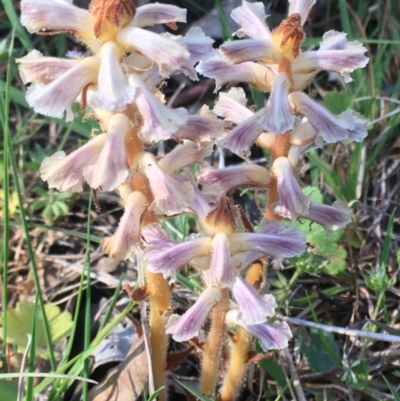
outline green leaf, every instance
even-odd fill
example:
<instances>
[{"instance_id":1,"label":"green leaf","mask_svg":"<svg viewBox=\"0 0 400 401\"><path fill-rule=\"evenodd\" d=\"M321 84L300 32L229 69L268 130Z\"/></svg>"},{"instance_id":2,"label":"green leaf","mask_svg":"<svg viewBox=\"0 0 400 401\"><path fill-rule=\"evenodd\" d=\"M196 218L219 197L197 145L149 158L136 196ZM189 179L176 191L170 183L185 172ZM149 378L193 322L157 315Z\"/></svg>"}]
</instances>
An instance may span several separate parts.
<instances>
[{"instance_id":1,"label":"green leaf","mask_svg":"<svg viewBox=\"0 0 400 401\"><path fill-rule=\"evenodd\" d=\"M386 384L390 390L393 397L395 401L400 401L400 397L398 393L391 383L390 383L384 375L382 375L383 378Z\"/></svg>"},{"instance_id":2,"label":"green leaf","mask_svg":"<svg viewBox=\"0 0 400 401\"><path fill-rule=\"evenodd\" d=\"M204 401L212 401L215 399L211 398L208 398L203 395L194 389L189 386L188 386L177 380L176 380L182 387L188 391L193 395L197 397L199 400Z\"/></svg>"},{"instance_id":3,"label":"green leaf","mask_svg":"<svg viewBox=\"0 0 400 401\"><path fill-rule=\"evenodd\" d=\"M7 311L7 342L15 345L21 353L27 346L28 336L32 330L35 304L27 301L22 301L17 304L16 308L9 308ZM51 338L53 344L68 336L72 327L72 318L70 312L62 312L58 306L47 304L45 306L45 312L49 323ZM37 354L45 358L49 357L46 351L46 343L43 325L43 316L39 312L38 317L36 340L36 348Z\"/></svg>"},{"instance_id":4,"label":"green leaf","mask_svg":"<svg viewBox=\"0 0 400 401\"><path fill-rule=\"evenodd\" d=\"M335 114L339 114L350 108L352 102L352 98L347 92L341 92L329 91L325 93L323 101L321 103L330 111Z\"/></svg>"},{"instance_id":5,"label":"green leaf","mask_svg":"<svg viewBox=\"0 0 400 401\"><path fill-rule=\"evenodd\" d=\"M7 380L0 380L0 388L1 400L4 401L15 401L18 397L18 383Z\"/></svg>"},{"instance_id":6,"label":"green leaf","mask_svg":"<svg viewBox=\"0 0 400 401\"><path fill-rule=\"evenodd\" d=\"M322 372L327 371L338 366L338 365L336 360L340 360L339 348L333 337L332 333L327 332L315 329L311 329L308 337L304 333L300 332L300 351L307 357L310 368L313 372Z\"/></svg>"}]
</instances>

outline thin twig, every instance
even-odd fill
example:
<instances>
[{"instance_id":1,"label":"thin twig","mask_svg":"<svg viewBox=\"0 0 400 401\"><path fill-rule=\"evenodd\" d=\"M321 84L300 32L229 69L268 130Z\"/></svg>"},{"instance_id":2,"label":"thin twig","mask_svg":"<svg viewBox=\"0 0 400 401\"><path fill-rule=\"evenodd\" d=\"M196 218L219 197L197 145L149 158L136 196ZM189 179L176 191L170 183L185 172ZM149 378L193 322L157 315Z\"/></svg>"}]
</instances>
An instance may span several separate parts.
<instances>
[{"instance_id":1,"label":"thin twig","mask_svg":"<svg viewBox=\"0 0 400 401\"><path fill-rule=\"evenodd\" d=\"M292 376L293 382L293 384L296 390L298 397L299 401L306 401L305 395L300 382L295 365L294 365L289 349L286 347L284 350L285 357L289 367Z\"/></svg>"},{"instance_id":2,"label":"thin twig","mask_svg":"<svg viewBox=\"0 0 400 401\"><path fill-rule=\"evenodd\" d=\"M366 338L373 340L382 341L393 343L400 343L400 336L368 332L360 330L344 328L342 327L326 325L320 323L316 323L295 318L288 317L284 316L278 314L277 317L280 319L292 324L297 325L319 329L329 332L334 333L350 336Z\"/></svg>"}]
</instances>

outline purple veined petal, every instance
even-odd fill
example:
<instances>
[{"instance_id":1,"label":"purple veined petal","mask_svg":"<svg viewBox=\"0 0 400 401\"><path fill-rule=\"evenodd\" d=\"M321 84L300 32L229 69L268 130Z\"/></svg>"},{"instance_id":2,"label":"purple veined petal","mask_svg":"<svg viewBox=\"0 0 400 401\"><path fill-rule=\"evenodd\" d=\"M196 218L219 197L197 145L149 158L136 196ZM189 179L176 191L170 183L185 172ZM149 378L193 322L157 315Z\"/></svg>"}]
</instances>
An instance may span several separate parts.
<instances>
[{"instance_id":1,"label":"purple veined petal","mask_svg":"<svg viewBox=\"0 0 400 401\"><path fill-rule=\"evenodd\" d=\"M292 166L288 158L282 157L278 157L274 162L272 166L271 173L276 177L279 201L274 210L277 213L288 219L295 220L298 215L307 215L310 202L309 197L305 196L302 191L292 170Z\"/></svg>"},{"instance_id":2,"label":"purple veined petal","mask_svg":"<svg viewBox=\"0 0 400 401\"><path fill-rule=\"evenodd\" d=\"M215 55L216 50L213 47L214 40L210 37L206 35L200 27L192 27L181 40L181 41L186 47L190 54L190 58L192 63L198 63L196 62L207 60Z\"/></svg>"},{"instance_id":3,"label":"purple veined petal","mask_svg":"<svg viewBox=\"0 0 400 401\"><path fill-rule=\"evenodd\" d=\"M166 327L166 333L171 334L174 340L179 342L188 340L196 336L199 336L201 330L211 310L222 298L221 292L218 289L208 288L201 294L199 298L193 306L189 308L185 314L181 316L175 314L170 317Z\"/></svg>"},{"instance_id":4,"label":"purple veined petal","mask_svg":"<svg viewBox=\"0 0 400 401\"><path fill-rule=\"evenodd\" d=\"M176 132L180 126L184 125L188 119L187 112L184 108L172 109L161 103L161 101L148 89L139 76L135 75L131 75L130 80L134 86L138 87L141 93L137 96L136 103L143 120L143 125L139 135L144 140L148 142L157 142L161 140L165 140L170 138L172 134Z\"/></svg>"},{"instance_id":5,"label":"purple veined petal","mask_svg":"<svg viewBox=\"0 0 400 401\"><path fill-rule=\"evenodd\" d=\"M313 5L315 4L316 0L289 0L289 10L288 15L291 15L296 13L300 15L301 19L301 23L303 26L307 19L310 11Z\"/></svg>"},{"instance_id":6,"label":"purple veined petal","mask_svg":"<svg viewBox=\"0 0 400 401\"><path fill-rule=\"evenodd\" d=\"M252 164L242 164L237 166L231 166L217 170L211 170L209 169L205 170L201 173L199 178L200 182L219 187L222 191L227 192L240 186L261 187L267 187L271 180L269 172L263 167Z\"/></svg>"},{"instance_id":7,"label":"purple veined petal","mask_svg":"<svg viewBox=\"0 0 400 401\"><path fill-rule=\"evenodd\" d=\"M139 171L147 177L149 181L150 187L154 197L154 201L149 209L161 214L172 215L180 213L189 207L194 197L193 185L187 180L182 181L163 172L157 163L154 156L148 152L144 152L137 156L137 160Z\"/></svg>"},{"instance_id":8,"label":"purple veined petal","mask_svg":"<svg viewBox=\"0 0 400 401\"><path fill-rule=\"evenodd\" d=\"M113 111L117 111L125 109L127 104L133 103L136 91L135 86L130 85L121 66L120 60L121 56L121 51L114 42L107 42L102 45L101 52L101 64L97 81L97 89L92 91L88 102L91 107Z\"/></svg>"},{"instance_id":9,"label":"purple veined petal","mask_svg":"<svg viewBox=\"0 0 400 401\"><path fill-rule=\"evenodd\" d=\"M232 19L242 27L233 34L241 38L242 37L247 36L254 39L270 39L271 33L268 27L265 22L266 17L264 4L260 2L251 3L246 1L243 1L241 6L233 10L231 14Z\"/></svg>"},{"instance_id":10,"label":"purple veined petal","mask_svg":"<svg viewBox=\"0 0 400 401\"><path fill-rule=\"evenodd\" d=\"M172 135L174 139L181 140L186 139L197 143L206 142L213 140L222 136L224 129L222 121L217 118L213 115L209 115L204 111L204 114L196 115L189 115L186 124L180 126L176 132ZM208 106L204 105L201 110L205 110Z\"/></svg>"},{"instance_id":11,"label":"purple veined petal","mask_svg":"<svg viewBox=\"0 0 400 401\"><path fill-rule=\"evenodd\" d=\"M186 18L187 10L176 6L164 4L156 3L154 4L149 4L141 6L136 8L136 13L133 21L131 25L135 26L140 28L148 26L153 26L157 24L164 24L172 22L181 22L186 23Z\"/></svg>"},{"instance_id":12,"label":"purple veined petal","mask_svg":"<svg viewBox=\"0 0 400 401\"><path fill-rule=\"evenodd\" d=\"M360 141L367 136L366 127L366 120L357 113L347 110L339 115L335 115L331 113L324 107L313 101L306 95L300 92L294 92L288 96L293 103L297 112L306 116L309 122L326 143L334 143L352 138L353 140Z\"/></svg>"},{"instance_id":13,"label":"purple veined petal","mask_svg":"<svg viewBox=\"0 0 400 401\"><path fill-rule=\"evenodd\" d=\"M216 80L216 90L225 85L230 84L243 82L250 83L262 90L266 91L270 91L271 87L271 82L274 75L270 69L263 65L252 62L248 62L232 65L228 64L226 61L219 57L215 57L206 61L201 61L196 68L196 71L202 75Z\"/></svg>"},{"instance_id":14,"label":"purple veined petal","mask_svg":"<svg viewBox=\"0 0 400 401\"><path fill-rule=\"evenodd\" d=\"M55 57L45 57L43 54L36 50L32 50L25 56L16 60L19 65L19 73L24 84L30 83L37 84L48 84L56 79L60 76L78 65L82 61L77 59L63 59Z\"/></svg>"},{"instance_id":15,"label":"purple veined petal","mask_svg":"<svg viewBox=\"0 0 400 401\"><path fill-rule=\"evenodd\" d=\"M196 187L193 187L194 191L194 198L191 203L188 207L189 210L196 214L199 218L200 222L204 220L209 213L211 212L212 208L203 195Z\"/></svg>"},{"instance_id":16,"label":"purple veined petal","mask_svg":"<svg viewBox=\"0 0 400 401\"><path fill-rule=\"evenodd\" d=\"M226 320L229 325L238 325L240 326L249 332L260 341L260 344L264 351L267 351L273 349L283 349L287 347L289 340L293 337L290 328L286 322L274 323L264 323L253 325L244 324L239 318L239 311L236 309L231 309L226 316Z\"/></svg>"},{"instance_id":17,"label":"purple veined petal","mask_svg":"<svg viewBox=\"0 0 400 401\"><path fill-rule=\"evenodd\" d=\"M141 236L144 242L145 247L153 245L158 247L161 249L166 249L175 246L179 243L170 239L166 233L157 222L144 227L141 232Z\"/></svg>"},{"instance_id":18,"label":"purple veined petal","mask_svg":"<svg viewBox=\"0 0 400 401\"><path fill-rule=\"evenodd\" d=\"M202 163L205 157L207 157L212 153L213 147L213 143L207 143L199 144L191 141L187 141L182 144L177 146L169 153L157 163L160 167L165 173L170 174L190 165L194 163Z\"/></svg>"},{"instance_id":19,"label":"purple veined petal","mask_svg":"<svg viewBox=\"0 0 400 401\"><path fill-rule=\"evenodd\" d=\"M261 110L249 118L235 127L226 137L219 142L220 146L226 148L239 155L243 157L247 157L253 144L259 136L264 130L262 126L258 122L261 114L265 110Z\"/></svg>"},{"instance_id":20,"label":"purple veined petal","mask_svg":"<svg viewBox=\"0 0 400 401\"><path fill-rule=\"evenodd\" d=\"M267 131L274 134L281 134L292 129L295 119L295 117L291 110L290 104L288 96L289 95L290 81L288 76L284 73L278 73L275 78L272 85L272 90L265 112L258 121L261 126Z\"/></svg>"},{"instance_id":21,"label":"purple veined petal","mask_svg":"<svg viewBox=\"0 0 400 401\"><path fill-rule=\"evenodd\" d=\"M205 280L209 286L224 287L228 287L234 282L235 278L235 274L233 268L230 254L229 249L229 243L227 235L223 233L217 233L214 237L212 241L213 247L213 251L209 270L205 272Z\"/></svg>"},{"instance_id":22,"label":"purple veined petal","mask_svg":"<svg viewBox=\"0 0 400 401\"><path fill-rule=\"evenodd\" d=\"M218 100L214 107L213 112L217 115L231 121L236 124L239 124L251 117L254 113L246 107L247 101L245 93L242 88L232 88L227 92L220 92Z\"/></svg>"},{"instance_id":23,"label":"purple veined petal","mask_svg":"<svg viewBox=\"0 0 400 401\"><path fill-rule=\"evenodd\" d=\"M102 240L101 245L104 252L109 256L121 260L125 260L131 258L136 252L139 247L140 239L140 231L141 217L147 208L148 204L146 197L140 192L134 191L124 200L125 208L124 213L120 220L117 230L113 235Z\"/></svg>"},{"instance_id":24,"label":"purple veined petal","mask_svg":"<svg viewBox=\"0 0 400 401\"><path fill-rule=\"evenodd\" d=\"M85 87L92 83L97 82L97 73L99 66L99 59L94 56L82 60L77 64L58 77L53 81L45 85L41 84L34 84L29 87L26 94L26 98L29 105L37 112L50 117L62 118L66 110L66 121L73 121L72 105Z\"/></svg>"},{"instance_id":25,"label":"purple veined petal","mask_svg":"<svg viewBox=\"0 0 400 401\"><path fill-rule=\"evenodd\" d=\"M212 240L208 237L201 237L181 243L179 243L174 246L168 243L163 244L159 243L149 246L145 249L144 258L148 261L147 269L154 273L163 273L165 276L174 275L178 269L189 263L191 259L201 256L205 256L209 254L211 250Z\"/></svg>"},{"instance_id":26,"label":"purple veined petal","mask_svg":"<svg viewBox=\"0 0 400 401\"><path fill-rule=\"evenodd\" d=\"M130 123L128 118L123 114L116 114L111 117L109 122L107 140L95 164L93 164L83 169L83 175L91 188L96 189L100 189L103 191L112 191L126 180L129 174L129 168L125 148L125 139L130 129Z\"/></svg>"},{"instance_id":27,"label":"purple veined petal","mask_svg":"<svg viewBox=\"0 0 400 401\"><path fill-rule=\"evenodd\" d=\"M262 295L258 293L254 287L241 277L236 277L236 280L232 287L232 292L238 306L240 312L238 318L241 321L246 325L254 325L266 322L266 317L274 315L277 304L273 295L269 294Z\"/></svg>"},{"instance_id":28,"label":"purple veined petal","mask_svg":"<svg viewBox=\"0 0 400 401\"><path fill-rule=\"evenodd\" d=\"M91 13L86 10L73 5L72 1L62 0L21 0L21 23L31 33L52 32L50 31L60 32L60 31L72 33L79 38L84 41L89 45L94 45L97 41L94 36L93 30L94 24L94 19Z\"/></svg>"},{"instance_id":29,"label":"purple veined petal","mask_svg":"<svg viewBox=\"0 0 400 401\"><path fill-rule=\"evenodd\" d=\"M182 72L193 80L197 80L197 76L193 68L190 58L190 54L186 47L178 41L140 28L132 27L121 29L117 37L117 41L122 45L138 51L156 63L159 67L159 72L162 77L168 78L175 73Z\"/></svg>"},{"instance_id":30,"label":"purple veined petal","mask_svg":"<svg viewBox=\"0 0 400 401\"><path fill-rule=\"evenodd\" d=\"M286 257L294 257L304 252L306 241L304 234L300 230L293 227L288 227L285 229L278 233L237 233L230 235L231 253L254 251L262 253L265 256L269 256L275 259L280 260Z\"/></svg>"},{"instance_id":31,"label":"purple veined petal","mask_svg":"<svg viewBox=\"0 0 400 401\"><path fill-rule=\"evenodd\" d=\"M55 188L63 192L73 193L74 192L82 192L83 188L83 169L95 163L99 156L107 140L107 134L101 134L92 139L83 146L66 157L65 152L61 151L57 152L53 155L44 159L41 165L40 170L42 180L47 181L50 188Z\"/></svg>"},{"instance_id":32,"label":"purple veined petal","mask_svg":"<svg viewBox=\"0 0 400 401\"><path fill-rule=\"evenodd\" d=\"M232 41L228 41L221 45L219 49L224 59L228 61L229 64L236 64L249 61L255 61L260 60L264 63L268 64L278 64L281 59L281 55L280 51L272 40L258 39L242 39L244 40Z\"/></svg>"},{"instance_id":33,"label":"purple veined petal","mask_svg":"<svg viewBox=\"0 0 400 401\"><path fill-rule=\"evenodd\" d=\"M351 82L350 73L359 68L364 68L368 63L369 58L365 56L366 48L360 43L356 41L351 42L347 41L345 34L334 31L330 31L324 34L320 49L312 51L306 51L300 54L292 63L292 71L295 73L302 73L323 70L340 73L346 82Z\"/></svg>"},{"instance_id":34,"label":"purple veined petal","mask_svg":"<svg viewBox=\"0 0 400 401\"><path fill-rule=\"evenodd\" d=\"M351 209L347 205L347 204L339 200L337 200L330 206L311 202L308 213L305 217L323 226L327 231L334 230L345 227L349 223L351 222Z\"/></svg>"}]
</instances>

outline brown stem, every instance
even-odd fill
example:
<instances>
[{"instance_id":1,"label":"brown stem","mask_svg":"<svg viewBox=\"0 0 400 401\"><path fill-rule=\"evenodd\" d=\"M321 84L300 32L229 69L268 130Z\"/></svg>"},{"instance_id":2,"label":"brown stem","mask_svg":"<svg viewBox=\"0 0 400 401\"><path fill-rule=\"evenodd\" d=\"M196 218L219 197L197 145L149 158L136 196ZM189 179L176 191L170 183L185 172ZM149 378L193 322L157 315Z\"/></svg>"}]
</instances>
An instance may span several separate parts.
<instances>
[{"instance_id":1,"label":"brown stem","mask_svg":"<svg viewBox=\"0 0 400 401\"><path fill-rule=\"evenodd\" d=\"M244 329L239 327L233 339L229 364L228 368L221 391L220 400L223 401L230 401L234 400L238 393L241 386L242 380L247 368L248 354L252 339L252 335ZM246 278L249 283L259 289L264 275L265 268L263 262L255 262L249 270Z\"/></svg>"},{"instance_id":2,"label":"brown stem","mask_svg":"<svg viewBox=\"0 0 400 401\"><path fill-rule=\"evenodd\" d=\"M152 273L146 270L147 284L147 291L151 294L149 298L150 308L149 325L150 329L151 349L151 358L154 383L154 387L156 390L166 385L166 370L167 364L166 360L167 354L168 338L165 332L165 323L163 315L170 308L170 290L168 284L161 273ZM166 401L166 390L164 388L157 398L158 401Z\"/></svg>"},{"instance_id":3,"label":"brown stem","mask_svg":"<svg viewBox=\"0 0 400 401\"><path fill-rule=\"evenodd\" d=\"M218 370L223 340L226 332L225 318L229 305L229 294L228 289L221 289L222 297L221 301L213 308L211 328L204 348L200 388L202 393L207 396L213 396L215 391Z\"/></svg>"}]
</instances>

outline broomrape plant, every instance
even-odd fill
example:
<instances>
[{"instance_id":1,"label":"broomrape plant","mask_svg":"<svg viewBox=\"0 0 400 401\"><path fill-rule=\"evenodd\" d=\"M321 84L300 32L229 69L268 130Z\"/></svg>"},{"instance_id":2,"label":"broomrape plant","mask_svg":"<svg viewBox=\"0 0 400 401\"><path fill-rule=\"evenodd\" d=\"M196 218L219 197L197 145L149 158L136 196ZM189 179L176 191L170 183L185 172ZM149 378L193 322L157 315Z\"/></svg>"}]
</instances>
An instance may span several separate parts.
<instances>
[{"instance_id":1,"label":"broomrape plant","mask_svg":"<svg viewBox=\"0 0 400 401\"><path fill-rule=\"evenodd\" d=\"M107 255L123 260L140 255L146 270L146 289L150 306L151 358L155 388L165 386L168 333L176 342L195 339L203 354L200 390L206 396L215 394L222 346L231 338L228 366L219 392L221 400L232 400L238 395L253 337L259 340L264 351L286 348L292 335L288 324L273 319L277 305L273 295L263 293L267 257L278 261L302 254L306 246L305 237L298 229L285 225L285 221L306 218L324 226L327 231L343 227L351 221L351 210L338 200L332 206L313 203L301 190L296 174L301 157L309 148L346 141L362 141L366 134L366 119L350 109L336 116L303 92L319 72L324 70L340 74L345 82L351 82L351 72L366 65L368 61L363 44L347 41L345 33L330 31L325 33L318 50L301 50L305 35L303 29L315 0L289 0L289 16L273 31L267 27L264 3L243 1L230 15L240 27L234 35L241 40L228 41L215 50L211 39L198 28L191 28L185 36L149 32L145 27L163 23L173 30L178 22L186 22L186 10L177 7L158 3L135 7L131 0L92 0L88 11L74 6L70 0L21 0L21 22L31 33L42 34L72 33L87 49L87 53L69 54L63 59L45 56L35 50L18 60L21 78L28 86L26 97L31 108L43 115L74 120L72 104L79 103L86 116L98 121L102 131L69 155L61 151L44 160L40 169L41 175L51 188L66 192L82 192L85 181L95 191L117 191L124 213L114 234L101 242ZM194 80L198 80L198 74L214 79L218 89L229 84L246 83L270 95L264 107L256 112L248 107L244 89L234 87L221 93L212 111L204 105L197 115L189 115L185 108L172 109L166 105L161 89L166 79L179 72ZM182 316L171 312L171 286L178 270L188 264L201 272L204 287L196 302ZM256 231L231 199L232 191L243 186L268 190L264 219ZM181 243L171 240L160 226L160 219L189 212L194 214L201 229ZM245 158L243 165L214 169L205 163L215 144ZM254 143L270 152L269 166L255 165L249 158L251 147ZM162 156L146 151L146 146L173 138L177 144L171 152ZM196 163L201 166L200 174L194 176L188 167ZM207 334L202 328L211 314L211 324ZM167 399L165 389L157 396L161 400Z\"/></svg>"}]
</instances>

